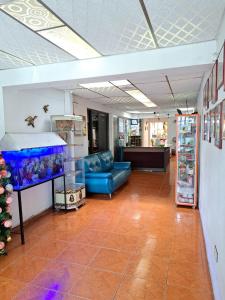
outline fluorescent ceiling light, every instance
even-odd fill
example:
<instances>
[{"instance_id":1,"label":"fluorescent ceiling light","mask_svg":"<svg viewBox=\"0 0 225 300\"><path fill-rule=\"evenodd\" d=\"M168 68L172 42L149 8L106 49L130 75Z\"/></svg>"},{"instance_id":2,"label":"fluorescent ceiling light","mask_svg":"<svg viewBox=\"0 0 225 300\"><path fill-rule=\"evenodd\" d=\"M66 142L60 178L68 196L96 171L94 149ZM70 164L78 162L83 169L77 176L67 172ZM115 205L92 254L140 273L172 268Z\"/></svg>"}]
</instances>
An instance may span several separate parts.
<instances>
[{"instance_id":1,"label":"fluorescent ceiling light","mask_svg":"<svg viewBox=\"0 0 225 300\"><path fill-rule=\"evenodd\" d=\"M124 86L131 85L131 83L127 80L117 80L115 81L110 81L112 84L119 87L120 86Z\"/></svg>"},{"instance_id":2,"label":"fluorescent ceiling light","mask_svg":"<svg viewBox=\"0 0 225 300\"><path fill-rule=\"evenodd\" d=\"M101 88L106 87L110 87L114 86L109 82L108 81L104 82L97 82L91 83L81 84L79 85L85 88L91 89L92 88Z\"/></svg>"},{"instance_id":3,"label":"fluorescent ceiling light","mask_svg":"<svg viewBox=\"0 0 225 300\"><path fill-rule=\"evenodd\" d=\"M77 34L72 30L62 21L47 8L38 1L36 0L15 0L7 4L0 6L0 9L37 33L62 49L79 59L85 59L99 57L102 55L98 52Z\"/></svg>"},{"instance_id":4,"label":"fluorescent ceiling light","mask_svg":"<svg viewBox=\"0 0 225 300\"><path fill-rule=\"evenodd\" d=\"M186 108L178 108L182 111L194 111L196 109L193 107L190 107Z\"/></svg>"},{"instance_id":5,"label":"fluorescent ceiling light","mask_svg":"<svg viewBox=\"0 0 225 300\"><path fill-rule=\"evenodd\" d=\"M141 90L135 89L134 90L130 90L124 91L128 94L143 104L148 107L155 107L157 106L140 91Z\"/></svg>"},{"instance_id":6,"label":"fluorescent ceiling light","mask_svg":"<svg viewBox=\"0 0 225 300\"><path fill-rule=\"evenodd\" d=\"M154 114L154 112L140 111L126 111L129 113L142 114Z\"/></svg>"},{"instance_id":7,"label":"fluorescent ceiling light","mask_svg":"<svg viewBox=\"0 0 225 300\"><path fill-rule=\"evenodd\" d=\"M64 25L58 18L45 7L42 4L35 0L16 0L1 6L1 9L14 18L28 27L35 31L40 30L41 30Z\"/></svg>"},{"instance_id":8,"label":"fluorescent ceiling light","mask_svg":"<svg viewBox=\"0 0 225 300\"><path fill-rule=\"evenodd\" d=\"M62 27L60 27L46 30L37 32L39 33L39 34L58 46L79 59L84 59L89 58L100 57L101 55L87 43L80 37L76 34L69 28L66 26Z\"/></svg>"},{"instance_id":9,"label":"fluorescent ceiling light","mask_svg":"<svg viewBox=\"0 0 225 300\"><path fill-rule=\"evenodd\" d=\"M138 111L127 111L127 113L133 113L138 114L142 112Z\"/></svg>"}]
</instances>

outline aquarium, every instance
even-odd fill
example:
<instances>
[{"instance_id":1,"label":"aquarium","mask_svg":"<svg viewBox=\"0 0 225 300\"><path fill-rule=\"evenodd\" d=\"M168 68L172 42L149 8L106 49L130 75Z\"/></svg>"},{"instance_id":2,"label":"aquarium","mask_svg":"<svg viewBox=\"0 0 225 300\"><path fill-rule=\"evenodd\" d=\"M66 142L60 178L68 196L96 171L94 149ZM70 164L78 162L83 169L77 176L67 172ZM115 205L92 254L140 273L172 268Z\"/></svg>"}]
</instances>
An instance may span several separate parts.
<instances>
[{"instance_id":1,"label":"aquarium","mask_svg":"<svg viewBox=\"0 0 225 300\"><path fill-rule=\"evenodd\" d=\"M35 185L54 178L64 174L64 146L49 146L47 147L41 147L25 149L22 149L18 151L2 151L2 154L6 162L8 172L12 173L11 174L11 180L14 190L19 190L30 186L31 185Z\"/></svg>"}]
</instances>

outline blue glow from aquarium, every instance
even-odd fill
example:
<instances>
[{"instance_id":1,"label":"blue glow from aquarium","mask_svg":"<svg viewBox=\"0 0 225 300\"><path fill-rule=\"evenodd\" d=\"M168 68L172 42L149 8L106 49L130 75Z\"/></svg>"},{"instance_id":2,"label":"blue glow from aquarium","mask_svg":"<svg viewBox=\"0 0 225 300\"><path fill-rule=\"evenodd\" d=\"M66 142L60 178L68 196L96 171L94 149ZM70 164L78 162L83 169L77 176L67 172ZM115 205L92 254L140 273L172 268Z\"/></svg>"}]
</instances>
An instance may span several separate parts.
<instances>
[{"instance_id":1,"label":"blue glow from aquarium","mask_svg":"<svg viewBox=\"0 0 225 300\"><path fill-rule=\"evenodd\" d=\"M2 155L6 162L7 169L11 174L11 181L15 191L19 189L47 181L64 173L64 146L52 146L50 147L41 147L37 148L23 149L19 151L2 151Z\"/></svg>"},{"instance_id":2,"label":"blue glow from aquarium","mask_svg":"<svg viewBox=\"0 0 225 300\"><path fill-rule=\"evenodd\" d=\"M19 151L2 151L2 154L4 158L6 161L9 160L13 159L13 160L17 159L19 160L22 158L34 157L48 155L62 153L64 150L64 146L53 146L49 147L41 147L37 148L23 149Z\"/></svg>"}]
</instances>

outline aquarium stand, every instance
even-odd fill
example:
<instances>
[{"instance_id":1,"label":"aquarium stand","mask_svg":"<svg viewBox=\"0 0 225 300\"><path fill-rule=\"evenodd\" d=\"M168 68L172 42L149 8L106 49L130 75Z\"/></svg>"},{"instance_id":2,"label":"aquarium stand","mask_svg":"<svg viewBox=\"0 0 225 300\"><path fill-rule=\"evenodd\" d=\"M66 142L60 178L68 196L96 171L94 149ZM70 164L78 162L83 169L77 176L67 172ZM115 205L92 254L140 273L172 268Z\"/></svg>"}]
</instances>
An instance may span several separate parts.
<instances>
[{"instance_id":1,"label":"aquarium stand","mask_svg":"<svg viewBox=\"0 0 225 300\"><path fill-rule=\"evenodd\" d=\"M63 177L64 196L65 206L65 210L67 210L66 194L65 175L64 173L59 175L49 178L51 179L44 180L35 184L30 185L25 187L22 187L17 189L15 186L14 191L18 193L18 202L19 212L20 226L21 244L25 244L24 228L23 215L22 201L21 192L23 191L47 182L51 181L52 183L52 206L54 210L55 208L55 198L54 185L54 181L56 178Z\"/></svg>"}]
</instances>

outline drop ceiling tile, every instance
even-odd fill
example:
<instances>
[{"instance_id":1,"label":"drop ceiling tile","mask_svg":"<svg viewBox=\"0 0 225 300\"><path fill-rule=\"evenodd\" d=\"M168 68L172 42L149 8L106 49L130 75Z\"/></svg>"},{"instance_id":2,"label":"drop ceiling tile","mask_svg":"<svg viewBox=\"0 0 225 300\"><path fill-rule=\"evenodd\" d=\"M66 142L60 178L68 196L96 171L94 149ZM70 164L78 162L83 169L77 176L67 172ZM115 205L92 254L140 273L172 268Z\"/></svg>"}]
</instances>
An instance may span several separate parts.
<instances>
[{"instance_id":1,"label":"drop ceiling tile","mask_svg":"<svg viewBox=\"0 0 225 300\"><path fill-rule=\"evenodd\" d=\"M111 100L115 103L137 103L138 101L132 97L126 96L124 97L111 97Z\"/></svg>"},{"instance_id":2,"label":"drop ceiling tile","mask_svg":"<svg viewBox=\"0 0 225 300\"><path fill-rule=\"evenodd\" d=\"M165 105L165 104L168 105L174 105L174 100L171 94L164 94L162 95L155 95L151 97L149 97L151 100L152 101L158 106Z\"/></svg>"},{"instance_id":3,"label":"drop ceiling tile","mask_svg":"<svg viewBox=\"0 0 225 300\"><path fill-rule=\"evenodd\" d=\"M169 86L168 86L167 82L156 82L154 83L149 83L151 84L144 83L146 84L139 83L135 85L142 91L142 92L151 96L151 95L158 94L169 94L170 92Z\"/></svg>"},{"instance_id":4,"label":"drop ceiling tile","mask_svg":"<svg viewBox=\"0 0 225 300\"><path fill-rule=\"evenodd\" d=\"M52 44L39 36L16 21L0 11L0 50L7 52L23 59L33 64L37 65L53 63L70 61L75 60L75 58Z\"/></svg>"},{"instance_id":5,"label":"drop ceiling tile","mask_svg":"<svg viewBox=\"0 0 225 300\"><path fill-rule=\"evenodd\" d=\"M119 88L113 86L111 87L94 88L89 89L92 91L100 94L107 97L113 97L126 96L126 93L120 90Z\"/></svg>"},{"instance_id":6,"label":"drop ceiling tile","mask_svg":"<svg viewBox=\"0 0 225 300\"><path fill-rule=\"evenodd\" d=\"M101 96L94 92L84 88L78 88L73 90L73 94L76 96L82 97L87 99L100 98L101 98Z\"/></svg>"},{"instance_id":7,"label":"drop ceiling tile","mask_svg":"<svg viewBox=\"0 0 225 300\"><path fill-rule=\"evenodd\" d=\"M145 0L145 3L150 16L155 33L160 47L166 47L185 44L211 40L215 38L219 27L225 6L225 1L223 0L182 0L176 1L178 0Z\"/></svg>"},{"instance_id":8,"label":"drop ceiling tile","mask_svg":"<svg viewBox=\"0 0 225 300\"><path fill-rule=\"evenodd\" d=\"M174 93L184 93L197 92L200 88L202 78L194 78L190 79L186 79L174 81L170 81L171 86Z\"/></svg>"},{"instance_id":9,"label":"drop ceiling tile","mask_svg":"<svg viewBox=\"0 0 225 300\"><path fill-rule=\"evenodd\" d=\"M145 72L133 74L131 74L128 76L127 77L128 80L134 84L141 83L149 83L149 84L157 82L165 82L166 80L164 75L163 74L156 71L154 72Z\"/></svg>"},{"instance_id":10,"label":"drop ceiling tile","mask_svg":"<svg viewBox=\"0 0 225 300\"><path fill-rule=\"evenodd\" d=\"M43 2L48 6L77 32L89 42L97 50L104 55L109 55L121 53L125 53L138 51L155 48L153 40L149 29L140 5L139 1L135 0L115 0L111 1L97 0L67 0L65 5L64 1L52 0L44 0Z\"/></svg>"},{"instance_id":11,"label":"drop ceiling tile","mask_svg":"<svg viewBox=\"0 0 225 300\"><path fill-rule=\"evenodd\" d=\"M15 57L6 53L0 51L0 68L1 70L6 69L16 68L23 67L31 66L31 64Z\"/></svg>"},{"instance_id":12,"label":"drop ceiling tile","mask_svg":"<svg viewBox=\"0 0 225 300\"><path fill-rule=\"evenodd\" d=\"M185 93L177 93L174 95L176 100L180 101L183 100L187 100L185 99L192 101L197 101L197 99L198 93L196 92L187 92Z\"/></svg>"}]
</instances>

